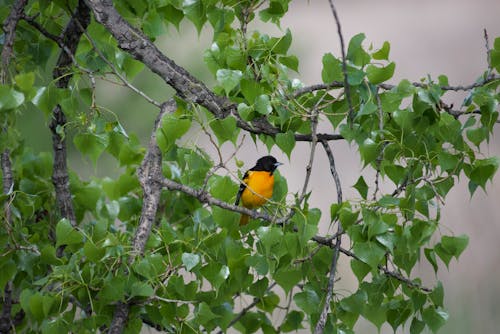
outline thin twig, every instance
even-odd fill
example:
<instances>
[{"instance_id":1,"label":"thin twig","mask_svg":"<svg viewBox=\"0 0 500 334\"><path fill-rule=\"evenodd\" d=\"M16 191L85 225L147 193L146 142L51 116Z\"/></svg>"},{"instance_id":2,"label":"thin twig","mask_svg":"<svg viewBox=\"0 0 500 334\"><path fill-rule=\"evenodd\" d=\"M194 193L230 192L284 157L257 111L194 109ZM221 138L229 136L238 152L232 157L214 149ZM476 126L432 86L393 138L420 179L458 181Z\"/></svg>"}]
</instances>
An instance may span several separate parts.
<instances>
[{"instance_id":1,"label":"thin twig","mask_svg":"<svg viewBox=\"0 0 500 334\"><path fill-rule=\"evenodd\" d=\"M148 102L159 108L161 107L161 103L158 102L130 83L118 70L111 61L110 62L97 46L95 42L87 32L83 33L87 39L91 44L95 51L104 62L110 67L112 71L119 79L124 85L143 98Z\"/></svg>"},{"instance_id":2,"label":"thin twig","mask_svg":"<svg viewBox=\"0 0 500 334\"><path fill-rule=\"evenodd\" d=\"M379 190L380 169L383 158L385 147L387 146L387 142L383 142L383 147L378 156L375 163L376 163L375 187L373 194L372 200L375 201L377 200L377 194ZM377 89L375 92L376 99L377 103L377 107L379 112L379 130L383 141L384 137L383 131L384 127L384 118L383 120L384 115L381 101L380 96Z\"/></svg>"},{"instance_id":3,"label":"thin twig","mask_svg":"<svg viewBox=\"0 0 500 334\"><path fill-rule=\"evenodd\" d=\"M486 56L488 67L487 77L489 77L492 72L491 60L490 58L491 54L491 50L489 41L489 37L486 29L485 27L483 31L484 35L485 45L486 52Z\"/></svg>"},{"instance_id":4,"label":"thin twig","mask_svg":"<svg viewBox=\"0 0 500 334\"><path fill-rule=\"evenodd\" d=\"M472 84L466 85L446 85L438 86L441 90L446 91L469 91L476 88L484 86L490 83L495 81L500 80L500 75L491 75L483 80ZM344 88L344 82L335 81L330 83L324 84L316 84L300 88L295 91L292 95L293 98L297 98L305 94L310 93L321 90L327 90L340 88ZM397 85L385 83L381 83L376 86L384 90L389 90L394 89ZM430 85L428 83L416 82L411 83L414 87L421 88L426 88Z\"/></svg>"},{"instance_id":5,"label":"thin twig","mask_svg":"<svg viewBox=\"0 0 500 334\"><path fill-rule=\"evenodd\" d=\"M409 287L411 288L415 288L425 292L430 292L433 290L431 289L413 281L410 279L405 277L399 273L397 272L391 271L383 266L382 265L378 265L378 269L382 272L387 276L394 278L399 281L405 284ZM352 252L343 248L340 248L340 252L341 252L346 255L359 261L361 261L361 259Z\"/></svg>"},{"instance_id":6,"label":"thin twig","mask_svg":"<svg viewBox=\"0 0 500 334\"><path fill-rule=\"evenodd\" d=\"M344 89L349 109L348 119L348 123L352 126L354 119L354 111L350 94L350 87L348 81L347 64L344 41L340 21L337 12L334 5L333 0L329 0L330 7L336 23L338 36L340 41L341 52L342 58L342 70L344 78Z\"/></svg>"},{"instance_id":7,"label":"thin twig","mask_svg":"<svg viewBox=\"0 0 500 334\"><path fill-rule=\"evenodd\" d=\"M335 243L334 252L330 268L327 292L324 305L315 329L314 333L323 333L329 311L330 307L330 303L333 297L333 292L335 281L335 277L341 244L341 237L343 230L341 225L338 221L337 230L337 235ZM336 170L334 156L327 141L321 141L322 144L329 160L330 170L336 186L337 194L337 200L338 204L341 204L343 200L342 190L339 176Z\"/></svg>"}]
</instances>

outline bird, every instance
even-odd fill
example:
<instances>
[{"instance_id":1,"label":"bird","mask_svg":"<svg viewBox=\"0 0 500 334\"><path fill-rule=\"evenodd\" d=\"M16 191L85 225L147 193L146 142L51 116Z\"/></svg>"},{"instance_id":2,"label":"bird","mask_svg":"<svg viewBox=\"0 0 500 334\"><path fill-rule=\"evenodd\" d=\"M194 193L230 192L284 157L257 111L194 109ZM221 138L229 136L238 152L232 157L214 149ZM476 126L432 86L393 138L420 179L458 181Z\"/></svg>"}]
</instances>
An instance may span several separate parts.
<instances>
[{"instance_id":1,"label":"bird","mask_svg":"<svg viewBox=\"0 0 500 334\"><path fill-rule=\"evenodd\" d=\"M269 155L261 157L257 160L256 164L245 173L243 179L236 197L235 205L239 205L240 201L243 207L250 209L254 209L259 207L266 203L268 199L272 197L274 185L274 172L278 166L282 165L274 156ZM240 227L249 223L249 216L242 213L240 220Z\"/></svg>"}]
</instances>

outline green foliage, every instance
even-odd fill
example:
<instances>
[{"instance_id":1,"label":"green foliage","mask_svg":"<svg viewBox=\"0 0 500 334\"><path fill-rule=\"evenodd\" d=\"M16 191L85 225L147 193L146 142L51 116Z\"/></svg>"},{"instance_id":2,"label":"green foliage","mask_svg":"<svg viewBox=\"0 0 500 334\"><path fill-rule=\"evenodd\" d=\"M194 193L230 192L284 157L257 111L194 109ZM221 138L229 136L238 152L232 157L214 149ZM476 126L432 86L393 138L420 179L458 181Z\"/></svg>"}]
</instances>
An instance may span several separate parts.
<instances>
[{"instance_id":1,"label":"green foliage","mask_svg":"<svg viewBox=\"0 0 500 334\"><path fill-rule=\"evenodd\" d=\"M417 85L405 79L393 86L379 85L393 78L397 65L390 60L390 42L385 42L378 50L365 46L366 34L357 34L348 42L346 66L351 101L347 101L343 85L345 75L341 56L330 53L323 55L321 78L331 88L294 95L300 85L291 78L299 72L299 59L289 51L294 39L290 28L273 37L258 30L244 33L241 28L260 20L278 25L288 10L288 0L254 1L177 0L135 1L113 1L120 15L154 41L173 27L183 32L185 20L199 31L213 31L213 41L202 56L214 79L213 91L234 107L227 117L219 118L179 93L175 112L164 114L154 134L162 155L162 176L193 189L194 193L232 204L239 186L238 172L220 164L228 156L226 148L232 144L237 158L251 164L237 147L244 129L251 129L252 140L291 158L299 140L312 134L312 110L318 111L318 121L340 133L357 153L364 170L377 176L377 183L362 175L351 185L359 195L339 203L331 192L329 216L313 206L309 195L288 188L286 177L277 172L273 198L262 211L275 218L291 216L283 225L255 219L246 227L238 227L240 214L202 201L181 191L161 190L159 209L143 254L133 254L132 247L146 197L144 182L142 165L148 142L125 130L115 113L100 105L94 81L109 81L151 74L144 70L146 64L121 49L105 28L93 19L73 58L79 63L66 69L71 79L68 88L59 88L49 73L61 50L32 26L23 21L14 43L13 80L0 86L1 148L10 150L14 185L1 199L11 212L11 222L1 229L0 287L12 282L15 303L13 312L26 312L16 331L88 333L110 325L117 302L131 306L125 332L137 333L149 322L170 332L193 333L234 329L244 332L284 333L315 327L324 306L333 254L331 235L319 238L323 220L343 228L342 255L350 258L350 269L359 283L351 292L333 291L325 332L352 333L361 317L380 329L386 322L394 331L404 327L417 334L427 329L436 332L448 320L443 285L412 277L418 262L428 262L436 273L462 254L468 245L468 236L440 235L440 205L460 178L468 180L471 196L480 186L484 191L499 167L499 157L488 157L481 151L490 138L498 118L498 79L483 85L483 76L465 100L461 119L443 106L449 83L445 76L424 79ZM36 109L51 123L55 106L61 106L67 121L53 130L94 167L104 156L120 169L117 175L86 179L70 170L69 185L77 226L61 215L52 178L54 153L36 152L25 146L17 128L20 117ZM68 22L74 1L32 1L24 10L48 31L59 36ZM500 71L500 38L489 54L493 75ZM352 124L347 122L350 105L353 109ZM206 138L213 150L198 144ZM187 80L191 92L196 92L196 84ZM0 12L4 20L8 14L5 9ZM273 131L260 131L268 125ZM253 308L241 309L252 302Z\"/></svg>"}]
</instances>

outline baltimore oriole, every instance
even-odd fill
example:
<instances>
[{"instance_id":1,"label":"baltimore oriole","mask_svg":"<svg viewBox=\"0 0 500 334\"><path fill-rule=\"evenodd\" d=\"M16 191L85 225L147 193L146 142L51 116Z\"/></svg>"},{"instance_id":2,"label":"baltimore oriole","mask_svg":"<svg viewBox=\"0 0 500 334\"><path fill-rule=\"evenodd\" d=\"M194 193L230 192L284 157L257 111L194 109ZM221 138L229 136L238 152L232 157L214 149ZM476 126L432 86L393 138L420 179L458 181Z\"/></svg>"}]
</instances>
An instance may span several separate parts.
<instances>
[{"instance_id":1,"label":"baltimore oriole","mask_svg":"<svg viewBox=\"0 0 500 334\"><path fill-rule=\"evenodd\" d=\"M254 209L263 205L268 199L272 197L274 184L274 176L273 174L277 167L282 164L276 160L273 156L264 156L257 160L256 165L250 169L245 173L236 198L235 205L238 205L241 199L242 206L250 209ZM240 221L240 226L248 224L250 216L242 214Z\"/></svg>"}]
</instances>

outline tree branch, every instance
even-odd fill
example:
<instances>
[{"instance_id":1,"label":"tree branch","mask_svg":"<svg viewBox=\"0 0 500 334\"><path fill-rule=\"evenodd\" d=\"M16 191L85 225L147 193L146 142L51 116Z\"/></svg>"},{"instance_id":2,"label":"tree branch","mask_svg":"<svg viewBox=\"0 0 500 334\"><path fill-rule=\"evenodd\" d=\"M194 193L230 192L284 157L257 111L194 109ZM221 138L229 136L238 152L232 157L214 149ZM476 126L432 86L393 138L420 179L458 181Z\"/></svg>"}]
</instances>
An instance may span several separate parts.
<instances>
[{"instance_id":1,"label":"tree branch","mask_svg":"<svg viewBox=\"0 0 500 334\"><path fill-rule=\"evenodd\" d=\"M344 88L344 83L338 81L334 81L329 83L316 84L300 88L294 91L293 98L297 98L305 94L315 92L321 90L327 90L339 88ZM495 81L500 80L500 75L496 74L494 75L490 75L485 79L475 83L467 85L444 85L438 87L444 91L469 91L475 88L481 87ZM398 86L397 85L385 83L382 83L374 86L384 90L390 90ZM414 87L423 88L427 88L430 84L419 82L413 82L411 83Z\"/></svg>"},{"instance_id":2,"label":"tree branch","mask_svg":"<svg viewBox=\"0 0 500 334\"><path fill-rule=\"evenodd\" d=\"M147 66L152 71L158 75L168 84L175 89L178 95L190 102L202 105L219 118L223 118L227 116L234 105L227 100L217 96L206 87L205 84L194 77L183 68L177 65L174 61L167 57L140 31L129 24L115 9L111 0L85 0L87 4L92 10L96 20L106 28L113 36L117 41L119 47Z\"/></svg>"},{"instance_id":3,"label":"tree branch","mask_svg":"<svg viewBox=\"0 0 500 334\"><path fill-rule=\"evenodd\" d=\"M8 16L3 25L4 36L4 40L1 57L0 80L2 84L6 84L9 80L9 69L10 63L13 53L13 45L16 33L17 26L28 0L20 0L15 2ZM10 151L7 147L1 154L0 160L2 173L2 184L3 194L8 195L4 206L5 224L5 228L10 237L12 229L11 226L12 221L11 218L10 195L12 192L14 184L11 160L10 159ZM24 318L24 312L13 317L11 313L12 309L12 295L13 285L12 281L8 281L5 286L4 291L4 296L2 306L2 312L0 316L0 332L5 333L10 332L16 321L16 317L19 315L21 319ZM7 123L4 128L0 129L0 131L8 132Z\"/></svg>"},{"instance_id":4,"label":"tree branch","mask_svg":"<svg viewBox=\"0 0 500 334\"><path fill-rule=\"evenodd\" d=\"M347 64L344 41L340 21L337 12L334 5L333 0L329 0L330 7L336 23L338 36L340 41L341 52L342 60L342 70L344 78L344 89L349 109L348 118L348 124L352 125L354 118L354 111L350 94L350 87L348 81Z\"/></svg>"},{"instance_id":5,"label":"tree branch","mask_svg":"<svg viewBox=\"0 0 500 334\"><path fill-rule=\"evenodd\" d=\"M331 301L333 297L333 290L335 282L335 277L341 244L341 238L343 231L341 224L338 221L334 252L330 268L327 292L324 305L315 329L314 333L323 333L326 323ZM327 141L321 141L321 142L329 160L330 170L336 186L337 194L337 201L339 205L343 202L342 190L339 176L336 170L334 156Z\"/></svg>"},{"instance_id":6,"label":"tree branch","mask_svg":"<svg viewBox=\"0 0 500 334\"><path fill-rule=\"evenodd\" d=\"M255 119L250 124L241 119L236 109L236 105L227 99L216 95L201 82L184 69L162 53L143 33L130 25L116 10L110 0L85 0L87 4L92 10L97 21L103 25L113 36L117 41L119 47L147 66L150 70L158 75L169 85L174 88L179 96L189 102L198 104L206 108L217 118L225 118L231 114L237 119L237 126L251 133L274 136L282 131L269 123L266 118ZM341 135L331 134L318 135L318 139L333 140L343 139ZM312 141L311 135L295 134L296 141Z\"/></svg>"},{"instance_id":7,"label":"tree branch","mask_svg":"<svg viewBox=\"0 0 500 334\"><path fill-rule=\"evenodd\" d=\"M13 45L16 33L16 28L18 23L22 16L26 5L28 1L26 0L19 0L15 1L10 12L3 25L3 30L5 34L3 46L1 56L2 65L2 69L0 79L2 83L6 83L8 75L8 69L13 52Z\"/></svg>"},{"instance_id":8,"label":"tree branch","mask_svg":"<svg viewBox=\"0 0 500 334\"><path fill-rule=\"evenodd\" d=\"M54 152L52 182L54 186L56 200L59 211L61 217L68 219L72 226L77 226L76 216L74 211L71 192L69 188L69 177L67 163L67 150L64 132L64 127L66 124L66 118L61 106L58 103L52 112L52 119L49 125L52 135L52 146ZM67 88L72 77L69 67L73 62L74 56L84 29L90 24L90 12L88 8L82 0L80 0L68 23L59 38L66 49L62 50L53 71L53 77L57 88ZM57 249L56 254L58 257L62 257L65 246L63 245Z\"/></svg>"},{"instance_id":9,"label":"tree branch","mask_svg":"<svg viewBox=\"0 0 500 334\"><path fill-rule=\"evenodd\" d=\"M147 151L138 172L139 179L143 192L143 201L142 210L138 226L135 233L132 244L132 251L128 259L129 264L133 263L137 256L142 256L154 222L159 205L162 186L162 155L156 140L156 131L160 126L162 117L167 113L175 112L177 105L173 99L161 105L160 112L156 119L150 138ZM120 302L116 306L112 322L109 329L109 333L114 334L122 333L125 326L126 326L129 312L129 304Z\"/></svg>"},{"instance_id":10,"label":"tree branch","mask_svg":"<svg viewBox=\"0 0 500 334\"><path fill-rule=\"evenodd\" d=\"M170 190L176 191L180 191L188 195L197 199L201 203L216 206L231 211L247 215L255 219L261 219L269 222L278 224L283 223L285 219L276 219L258 211L249 209L242 206L237 206L223 201L218 199L211 196L205 191L201 189L195 189L169 179L164 179L162 182L163 186Z\"/></svg>"}]
</instances>

